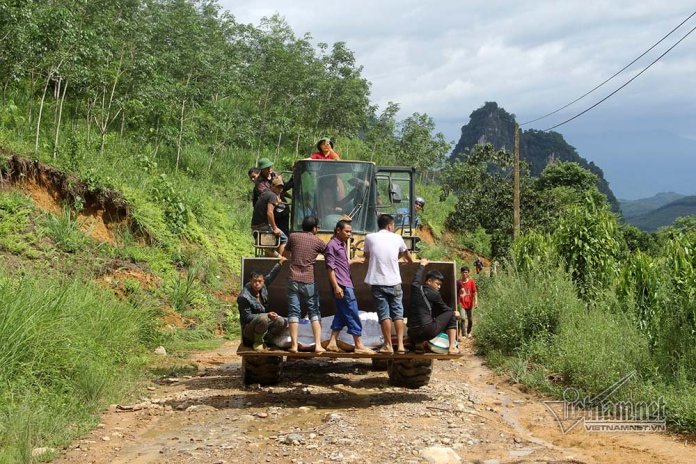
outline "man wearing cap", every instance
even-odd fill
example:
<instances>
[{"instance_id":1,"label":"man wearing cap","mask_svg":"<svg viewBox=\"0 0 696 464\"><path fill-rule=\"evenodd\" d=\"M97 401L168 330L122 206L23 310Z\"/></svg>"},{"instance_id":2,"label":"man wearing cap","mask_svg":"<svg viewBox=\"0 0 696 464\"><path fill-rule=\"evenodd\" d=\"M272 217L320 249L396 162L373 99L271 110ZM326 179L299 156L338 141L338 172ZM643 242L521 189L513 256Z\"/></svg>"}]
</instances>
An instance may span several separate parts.
<instances>
[{"instance_id":1,"label":"man wearing cap","mask_svg":"<svg viewBox=\"0 0 696 464\"><path fill-rule=\"evenodd\" d=\"M280 238L280 245L277 251L279 255L283 255L288 238L278 227L275 222L274 211L276 205L280 202L279 195L283 192L284 184L280 177L275 177L271 183L271 190L266 190L260 194L254 208L251 224L252 231L271 232Z\"/></svg>"},{"instance_id":2,"label":"man wearing cap","mask_svg":"<svg viewBox=\"0 0 696 464\"><path fill-rule=\"evenodd\" d=\"M274 179L282 177L272 170L273 162L267 158L259 158L256 168L260 171L255 180L255 187L253 192L252 203L255 206L260 195L266 191L270 190ZM275 224L287 235L289 232L289 219L288 208L276 210L275 215ZM281 198L287 198L288 195L286 191L292 188L292 178L287 182L285 182L285 186L279 197Z\"/></svg>"},{"instance_id":3,"label":"man wearing cap","mask_svg":"<svg viewBox=\"0 0 696 464\"><path fill-rule=\"evenodd\" d=\"M256 178L253 199L254 206L260 195L266 191L271 189L273 179L279 176L272 170L273 162L267 158L262 158L258 160L257 167L260 171Z\"/></svg>"},{"instance_id":4,"label":"man wearing cap","mask_svg":"<svg viewBox=\"0 0 696 464\"><path fill-rule=\"evenodd\" d=\"M330 138L326 137L317 142L317 152L310 155L310 159L317 160L340 160L340 155L334 151L334 145Z\"/></svg>"}]
</instances>

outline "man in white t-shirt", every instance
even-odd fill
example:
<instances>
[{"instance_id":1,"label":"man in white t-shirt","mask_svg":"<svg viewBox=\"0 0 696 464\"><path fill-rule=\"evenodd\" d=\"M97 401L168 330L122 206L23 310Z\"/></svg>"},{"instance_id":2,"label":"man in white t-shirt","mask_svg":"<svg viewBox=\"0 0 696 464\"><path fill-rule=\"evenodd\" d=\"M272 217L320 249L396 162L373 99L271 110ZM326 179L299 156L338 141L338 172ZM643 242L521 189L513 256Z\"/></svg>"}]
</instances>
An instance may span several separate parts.
<instances>
[{"instance_id":1,"label":"man in white t-shirt","mask_svg":"<svg viewBox=\"0 0 696 464\"><path fill-rule=\"evenodd\" d=\"M384 339L384 345L378 352L390 354L394 352L391 339L392 320L396 329L397 341L397 353L405 353L403 341L404 336L403 305L402 301L403 293L401 276L399 268L399 259L402 255L408 263L413 263L412 258L401 236L393 232L395 227L394 219L391 215L383 214L378 218L379 232L366 235L364 253L365 257L368 261L368 268L365 283L370 284Z\"/></svg>"}]
</instances>

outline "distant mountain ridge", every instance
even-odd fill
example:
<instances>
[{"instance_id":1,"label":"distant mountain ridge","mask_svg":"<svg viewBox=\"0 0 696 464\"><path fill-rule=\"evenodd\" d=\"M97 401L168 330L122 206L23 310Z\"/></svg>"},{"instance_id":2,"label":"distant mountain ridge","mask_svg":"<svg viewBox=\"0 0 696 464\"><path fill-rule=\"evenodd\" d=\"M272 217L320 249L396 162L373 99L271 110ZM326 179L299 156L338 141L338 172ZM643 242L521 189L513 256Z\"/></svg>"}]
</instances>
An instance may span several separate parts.
<instances>
[{"instance_id":1,"label":"distant mountain ridge","mask_svg":"<svg viewBox=\"0 0 696 464\"><path fill-rule=\"evenodd\" d=\"M628 223L633 225L644 231L651 232L656 231L658 228L672 224L679 217L692 215L696 215L696 196L686 196L644 213L629 218L625 218Z\"/></svg>"},{"instance_id":2,"label":"distant mountain ridge","mask_svg":"<svg viewBox=\"0 0 696 464\"><path fill-rule=\"evenodd\" d=\"M673 192L661 192L651 197L634 200L628 200L618 199L624 218L627 219L642 215L685 197L687 196Z\"/></svg>"},{"instance_id":3,"label":"distant mountain ridge","mask_svg":"<svg viewBox=\"0 0 696 464\"><path fill-rule=\"evenodd\" d=\"M616 212L620 211L620 205L604 176L602 169L578 154L575 148L567 143L561 134L554 132L547 132L535 130L520 130L520 157L528 163L532 176L539 176L548 163L556 161L567 161L576 162L593 173L598 177L598 189L606 195L612 208ZM496 149L505 149L512 152L514 145L514 137L515 117L501 108L494 102L486 102L483 106L471 113L469 122L461 128L461 136L452 153L451 160L455 161L463 158L469 150L477 144L491 143Z\"/></svg>"}]
</instances>

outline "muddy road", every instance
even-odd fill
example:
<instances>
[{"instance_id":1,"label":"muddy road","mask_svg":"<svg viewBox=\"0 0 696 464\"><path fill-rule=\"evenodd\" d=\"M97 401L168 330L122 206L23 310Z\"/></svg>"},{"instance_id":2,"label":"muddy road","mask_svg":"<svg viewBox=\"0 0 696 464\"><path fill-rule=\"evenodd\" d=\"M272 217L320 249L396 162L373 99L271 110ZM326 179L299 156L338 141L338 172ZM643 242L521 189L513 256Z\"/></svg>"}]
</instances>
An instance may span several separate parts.
<instances>
[{"instance_id":1,"label":"muddy road","mask_svg":"<svg viewBox=\"0 0 696 464\"><path fill-rule=\"evenodd\" d=\"M235 355L237 344L231 342L214 351L195 354L192 358L199 368L198 375L161 380L143 389L141 400L126 405L112 406L93 433L73 443L55 462L63 464L92 463L344 463L469 463L530 463L553 462L580 463L696 463L696 447L688 437L658 433L589 433L580 426L564 435L540 397L494 374L466 346L466 356L458 361L436 361L431 384L415 391L387 386L387 373L373 371L368 360L297 359L288 363L279 386L243 388L240 376L241 359Z\"/></svg>"}]
</instances>

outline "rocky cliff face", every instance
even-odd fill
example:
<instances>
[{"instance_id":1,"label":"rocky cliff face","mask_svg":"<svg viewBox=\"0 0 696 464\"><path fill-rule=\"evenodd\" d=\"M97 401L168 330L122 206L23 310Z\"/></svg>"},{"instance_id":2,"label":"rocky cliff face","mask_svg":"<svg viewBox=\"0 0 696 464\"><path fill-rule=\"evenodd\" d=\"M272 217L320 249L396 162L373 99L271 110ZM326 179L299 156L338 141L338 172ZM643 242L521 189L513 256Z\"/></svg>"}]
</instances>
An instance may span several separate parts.
<instances>
[{"instance_id":1,"label":"rocky cliff face","mask_svg":"<svg viewBox=\"0 0 696 464\"><path fill-rule=\"evenodd\" d=\"M555 161L571 161L579 164L593 173L598 177L598 189L606 195L613 210L619 212L619 203L604 177L603 171L593 163L580 156L574 148L565 141L562 135L556 132L546 132L535 130L520 131L520 157L528 163L532 175L537 176L541 173L546 165ZM461 130L461 136L452 153L451 160L463 159L475 144L491 143L496 149L504 149L510 151L514 150L514 137L515 117L501 108L494 102L486 102L485 105L471 113L469 123L463 126Z\"/></svg>"}]
</instances>

